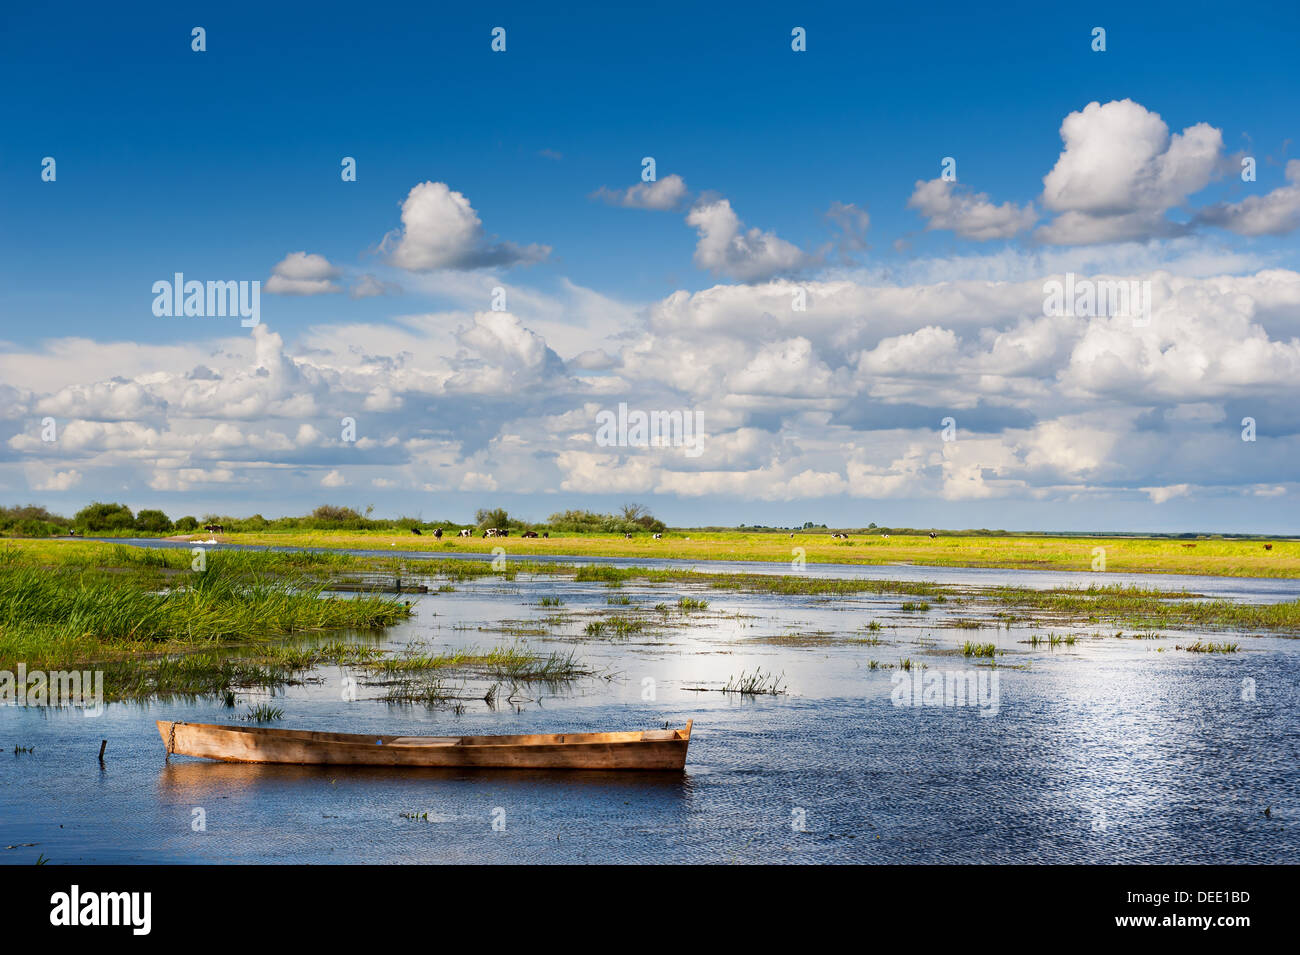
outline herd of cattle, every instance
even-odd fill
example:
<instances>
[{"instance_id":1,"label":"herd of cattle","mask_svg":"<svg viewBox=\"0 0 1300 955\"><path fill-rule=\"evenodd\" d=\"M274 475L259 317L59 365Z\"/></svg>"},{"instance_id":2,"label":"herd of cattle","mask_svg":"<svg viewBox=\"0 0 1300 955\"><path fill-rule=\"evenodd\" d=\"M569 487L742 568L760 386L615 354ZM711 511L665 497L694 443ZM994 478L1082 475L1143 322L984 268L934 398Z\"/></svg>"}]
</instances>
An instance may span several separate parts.
<instances>
[{"instance_id":1,"label":"herd of cattle","mask_svg":"<svg viewBox=\"0 0 1300 955\"><path fill-rule=\"evenodd\" d=\"M487 528L482 531L481 536L485 538L510 537L509 529ZM534 531L524 531L518 535L524 538L549 538L549 532L538 533ZM456 535L461 538L473 538L473 529L460 529ZM849 540L849 533L831 532L831 538ZM440 540L443 536L443 530L439 528L434 531L434 537ZM412 527L411 531L413 535L422 536L421 530L417 527ZM661 540L663 536L661 532L652 534L653 540ZM630 533L625 533L625 539L633 539L634 535ZM937 538L937 533L931 532L928 537L932 539ZM884 538L888 538L889 534L880 534ZM795 534L791 532L790 537L794 538Z\"/></svg>"},{"instance_id":2,"label":"herd of cattle","mask_svg":"<svg viewBox=\"0 0 1300 955\"><path fill-rule=\"evenodd\" d=\"M485 538L510 537L509 529L488 528L483 530L481 536ZM536 531L524 531L519 536L526 538L548 538L549 534L545 531L539 535ZM473 534L473 529L460 529L456 535L461 538L471 538ZM437 539L441 539L444 535L443 528L437 528L432 535ZM422 536L421 530L417 527L412 527L411 531L413 535Z\"/></svg>"},{"instance_id":3,"label":"herd of cattle","mask_svg":"<svg viewBox=\"0 0 1300 955\"><path fill-rule=\"evenodd\" d=\"M488 528L481 532L482 538L510 537L509 529ZM549 538L549 532L524 531L518 535L524 538ZM203 530L212 533L225 533L225 527L220 524L210 523L204 525ZM460 538L472 538L474 533L473 529L460 529L456 535ZM849 540L849 533L831 532L832 539ZM444 536L443 528L437 528L432 535L439 540ZM417 527L411 527L411 534L422 537L422 531ZM653 533L653 540L661 540L663 536L661 533ZM635 536L631 533L626 533L625 538L631 540ZM930 532L928 536L931 540L937 537L936 533ZM1271 550L1271 544L1265 544L1265 550ZM890 535L882 533L882 537L887 539ZM1196 544L1185 544L1184 546L1192 547ZM790 537L794 538L795 534L791 532Z\"/></svg>"},{"instance_id":4,"label":"herd of cattle","mask_svg":"<svg viewBox=\"0 0 1300 955\"><path fill-rule=\"evenodd\" d=\"M481 538L510 537L509 529L488 528L481 531ZM530 530L521 532L518 536L531 539L544 538L549 538L549 532L540 533ZM456 535L460 538L472 538L474 531L470 529L460 529ZM434 539L441 539L444 533L441 527L434 531ZM421 530L417 527L411 527L411 533L418 536L422 536ZM659 533L653 533L653 540L661 540L663 535ZM632 533L625 534L626 539L633 539Z\"/></svg>"}]
</instances>

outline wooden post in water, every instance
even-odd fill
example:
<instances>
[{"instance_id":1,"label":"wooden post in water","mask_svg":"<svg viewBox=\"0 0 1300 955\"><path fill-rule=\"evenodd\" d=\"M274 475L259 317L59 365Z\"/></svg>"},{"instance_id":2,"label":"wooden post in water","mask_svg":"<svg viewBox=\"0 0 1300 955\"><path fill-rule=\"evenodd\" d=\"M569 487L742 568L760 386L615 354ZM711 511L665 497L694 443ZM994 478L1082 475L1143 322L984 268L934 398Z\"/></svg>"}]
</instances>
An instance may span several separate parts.
<instances>
[{"instance_id":1,"label":"wooden post in water","mask_svg":"<svg viewBox=\"0 0 1300 955\"><path fill-rule=\"evenodd\" d=\"M104 754L106 749L107 743L107 739L102 739L100 748L98 758L101 763L104 761Z\"/></svg>"}]
</instances>

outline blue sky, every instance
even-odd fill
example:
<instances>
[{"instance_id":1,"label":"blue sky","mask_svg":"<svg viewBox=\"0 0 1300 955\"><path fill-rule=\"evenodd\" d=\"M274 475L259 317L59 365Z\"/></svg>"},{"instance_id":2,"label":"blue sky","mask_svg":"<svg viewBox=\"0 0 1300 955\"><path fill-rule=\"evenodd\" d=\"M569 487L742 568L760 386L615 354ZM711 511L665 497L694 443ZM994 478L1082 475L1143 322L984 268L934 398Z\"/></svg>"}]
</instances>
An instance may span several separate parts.
<instances>
[{"instance_id":1,"label":"blue sky","mask_svg":"<svg viewBox=\"0 0 1300 955\"><path fill-rule=\"evenodd\" d=\"M924 316L854 314L862 334L815 333L759 320L771 302L739 302L732 345L686 340L655 311L677 291L708 313L710 297L761 295L769 283L805 283L820 303L849 283L874 302L871 289L917 289L940 300L944 280L1040 285L1049 274L1158 274L1203 282L1296 269L1295 231L1221 222L1177 229L1215 206L1268 195L1285 224L1286 162L1294 157L1299 13L1293 5L1001 4L996 10L855 5L656 5L653 10L496 4L489 12L427 5L76 6L5 11L0 35L0 81L10 94L0 146L0 492L65 507L98 495L172 510L299 511L321 499L374 505L387 512L454 514L500 500L540 517L559 507L637 499L675 521L724 520L778 524L852 516L958 526L1273 529L1279 514L1296 531L1287 471L1295 464L1285 400L1295 309L1287 295L1256 297L1240 318L1248 338L1252 315L1276 354L1240 358L1222 377L1189 382L1185 395L1162 379L1130 394L1121 384L1080 395L1079 362L1095 358L1095 335L1081 326L1010 392L974 350L1011 331L1026 295L984 323L924 308ZM224 422L246 434L286 434L292 450L232 440L218 453L172 437L221 427L220 400L208 394L202 411L187 408L183 387L154 379L202 365L242 395L239 349L256 350L254 333L218 318L158 319L150 309L152 283L183 271L189 278L267 281L276 265L299 250L328 261L339 291L331 294L264 294L260 332L287 370L251 418L246 410ZM1081 136L1149 130L1150 115L1175 137L1199 124L1218 132L1195 189L1154 169L1116 186L1117 203L1103 210L1098 197L1062 184L1052 210L1043 181L1063 153L1062 123L1091 104L1135 103L1118 126L1092 122ZM527 415L552 418L618 402L704 410L717 425L718 458L681 471L625 448L617 461L567 457L582 429L541 430ZM483 225L479 246L550 247L536 263L478 269L394 265L403 203L421 182L462 194ZM1253 402L1273 418L1258 460L1226 474L1222 459L1171 463L1126 450L1151 429L1141 421L1230 432L1231 418ZM712 260L687 216L724 200L746 229L786 243L786 263ZM896 356L933 337L883 345L870 330L883 322L891 338L951 329L968 386L962 397L931 382L930 391ZM985 460L924 459L924 429L934 433L945 406L1002 442ZM670 210L620 207L595 195L639 182L642 156L655 156L659 178L680 176L687 192ZM369 459L329 444L349 387L368 398L378 445ZM446 361L434 376L375 398L374 363L350 370L340 356L411 358L408 378ZM820 393L778 395L753 383L769 352L812 378L827 370ZM957 158L957 194L976 205L947 207L917 202L919 183L939 179L941 158ZM46 415L96 424L72 446L31 440ZM514 296L516 326L486 328L484 289L501 284ZM826 214L836 202L870 218L860 242L846 249ZM1077 461L1042 446L1061 429L1094 436L1096 446ZM695 370L689 382L640 359L676 348ZM1240 362L1257 359L1281 385L1253 394ZM1069 209L1088 208L1085 225L1040 232ZM1257 157L1258 181L1245 183L1232 173L1240 154ZM963 468L985 469L980 489L953 490ZM364 297L350 295L365 275L389 291ZM339 180L339 159L357 158L358 181ZM533 336L564 365L530 359ZM207 51L190 50L190 28L207 29ZM790 50L790 29L807 29L807 52ZM40 159L57 159L57 181L40 181ZM507 29L507 52L490 50L492 27ZM1106 28L1107 51L1090 50L1092 28ZM509 373L489 374L493 357L508 356ZM1101 439L1099 420L1127 422ZM992 216L997 236L971 237ZM588 347L614 360L574 360ZM521 459L519 429L534 435Z\"/></svg>"}]
</instances>

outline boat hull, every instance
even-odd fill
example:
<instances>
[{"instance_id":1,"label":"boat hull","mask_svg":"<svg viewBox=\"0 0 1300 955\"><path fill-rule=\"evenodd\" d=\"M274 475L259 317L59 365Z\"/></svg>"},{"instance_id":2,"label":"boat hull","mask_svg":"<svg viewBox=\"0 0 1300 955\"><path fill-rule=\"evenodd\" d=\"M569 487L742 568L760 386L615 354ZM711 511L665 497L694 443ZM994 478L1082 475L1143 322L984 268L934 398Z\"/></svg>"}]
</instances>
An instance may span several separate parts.
<instances>
[{"instance_id":1,"label":"boat hull","mask_svg":"<svg viewBox=\"0 0 1300 955\"><path fill-rule=\"evenodd\" d=\"M683 771L692 727L669 731L508 736L414 737L330 733L157 721L159 733L169 753L229 762L313 765L393 766L508 769L643 770Z\"/></svg>"}]
</instances>

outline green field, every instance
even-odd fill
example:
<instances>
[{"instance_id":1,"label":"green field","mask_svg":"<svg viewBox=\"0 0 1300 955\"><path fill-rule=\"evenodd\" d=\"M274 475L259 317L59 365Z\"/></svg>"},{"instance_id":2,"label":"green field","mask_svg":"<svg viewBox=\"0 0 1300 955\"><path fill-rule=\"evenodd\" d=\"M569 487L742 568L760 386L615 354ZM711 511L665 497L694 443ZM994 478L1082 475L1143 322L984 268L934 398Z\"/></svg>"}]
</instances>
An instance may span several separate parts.
<instances>
[{"instance_id":1,"label":"green field","mask_svg":"<svg viewBox=\"0 0 1300 955\"><path fill-rule=\"evenodd\" d=\"M1105 549L1105 571L1147 573L1292 578L1300 577L1300 541L1210 538L1191 540L1176 538L969 535L951 536L852 534L847 540L833 539L827 531L814 532L668 531L657 541L648 532L634 535L554 533L548 538L446 538L436 542L427 531L419 536L397 530L291 530L217 535L222 542L293 547L399 549L449 554L491 553L495 547L504 547L511 559L536 554L619 557L639 560L654 557L704 561L713 560L791 562L800 555L809 563L891 564L1089 571L1097 559L1096 548Z\"/></svg>"}]
</instances>

